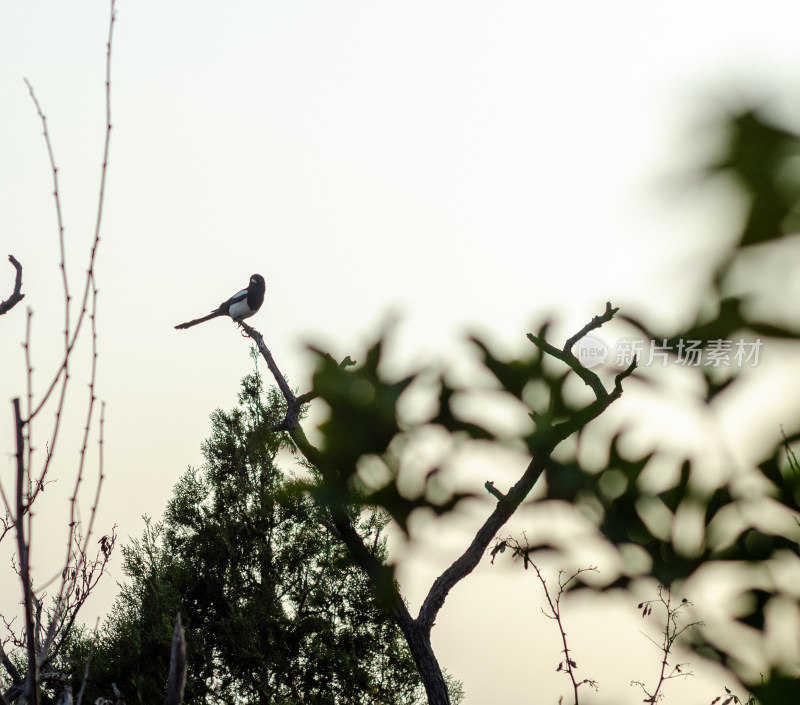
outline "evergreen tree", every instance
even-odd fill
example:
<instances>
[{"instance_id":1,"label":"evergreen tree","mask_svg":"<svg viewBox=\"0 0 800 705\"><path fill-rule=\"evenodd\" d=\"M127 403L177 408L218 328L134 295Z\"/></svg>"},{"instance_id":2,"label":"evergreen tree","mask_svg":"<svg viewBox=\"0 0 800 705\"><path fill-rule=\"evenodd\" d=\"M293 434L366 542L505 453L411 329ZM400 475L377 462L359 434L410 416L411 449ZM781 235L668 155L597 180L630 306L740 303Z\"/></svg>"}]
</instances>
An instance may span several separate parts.
<instances>
[{"instance_id":1,"label":"evergreen tree","mask_svg":"<svg viewBox=\"0 0 800 705\"><path fill-rule=\"evenodd\" d=\"M355 569L342 544L324 528L322 511L305 495L286 491L293 479L280 471L275 462L283 436L267 430L282 418L281 397L273 390L265 396L258 372L244 378L238 407L228 413L218 410L212 416L213 432L202 448L206 462L201 471L190 469L178 482L162 523L147 522L142 538L123 548L125 571L129 578L94 646L87 695L90 703L100 696L110 697L116 685L127 704L161 702L168 667L170 642L176 612L180 611L186 630L189 670L184 703L326 703L345 705L366 703L407 704L425 701L416 670L399 630L378 606L361 571ZM378 559L385 560L386 541L381 532L387 520L376 512L353 517ZM65 672L82 673L76 662L86 659L92 643L87 631L75 635L66 656L74 665Z\"/></svg>"}]
</instances>

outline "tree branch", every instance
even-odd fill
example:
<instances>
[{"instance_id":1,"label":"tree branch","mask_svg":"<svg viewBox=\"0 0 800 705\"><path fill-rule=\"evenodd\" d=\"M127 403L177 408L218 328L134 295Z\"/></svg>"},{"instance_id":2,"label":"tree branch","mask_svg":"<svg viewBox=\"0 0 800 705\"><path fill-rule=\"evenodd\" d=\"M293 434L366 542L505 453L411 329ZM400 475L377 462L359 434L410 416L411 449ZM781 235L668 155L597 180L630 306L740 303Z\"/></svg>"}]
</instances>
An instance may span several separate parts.
<instances>
[{"instance_id":1,"label":"tree branch","mask_svg":"<svg viewBox=\"0 0 800 705\"><path fill-rule=\"evenodd\" d=\"M450 590L461 580L474 570L482 558L488 545L530 492L544 470L552 448L542 451L533 458L523 475L502 499L498 501L493 511L480 528L464 553L434 581L421 607L417 620L423 629L430 631L438 613L445 601Z\"/></svg>"},{"instance_id":2,"label":"tree branch","mask_svg":"<svg viewBox=\"0 0 800 705\"><path fill-rule=\"evenodd\" d=\"M18 553L20 564L20 578L23 586L27 655L27 699L33 705L38 705L38 664L36 650L35 629L33 615L33 599L31 583L29 560L29 543L25 535L25 475L23 425L20 410L20 399L14 397L13 401L17 447L16 458L17 469L16 504L16 515L14 519L16 527Z\"/></svg>"},{"instance_id":3,"label":"tree branch","mask_svg":"<svg viewBox=\"0 0 800 705\"><path fill-rule=\"evenodd\" d=\"M499 500L504 500L505 496L502 492L495 487L493 481L487 481L484 486L487 491Z\"/></svg>"},{"instance_id":4,"label":"tree branch","mask_svg":"<svg viewBox=\"0 0 800 705\"><path fill-rule=\"evenodd\" d=\"M570 349L579 339L612 318L617 311L608 303L604 314L597 316L579 332L567 340L563 349L559 350L543 339L529 334L531 341L545 353L566 363L594 392L596 399L566 420L548 427L538 437L530 464L517 482L505 495L490 482L485 483L486 490L497 499L497 504L462 555L434 581L416 619L412 619L392 578L392 569L376 559L364 544L352 522L343 502L327 500L326 505L339 538L345 543L355 561L369 577L377 598L390 612L406 638L425 685L431 703L448 702L447 691L430 644L430 630L451 589L477 566L491 541L528 495L545 469L555 447L570 435L600 414L621 395L623 380L633 372L637 364L635 360L627 369L616 376L613 391L608 392L597 375L581 365ZM285 419L271 430L287 431L301 453L322 474L323 480L335 478L338 469L329 467L323 453L309 443L299 423L301 406L317 396L312 392L298 397L294 395L258 331L243 322L238 322L246 333L255 342L286 400L287 408ZM348 357L341 366L352 364Z\"/></svg>"},{"instance_id":5,"label":"tree branch","mask_svg":"<svg viewBox=\"0 0 800 705\"><path fill-rule=\"evenodd\" d=\"M571 352L571 347L587 332L595 329L611 318L618 309L612 309L609 303L604 314L593 318L591 323L567 341L563 350L559 350L547 342L532 335L528 336L541 350L573 367L573 361L582 370L578 374L595 392L596 400L564 421L551 427L548 432L541 435L542 440L525 472L505 496L491 484L486 482L485 488L499 500L494 510L478 531L466 551L446 570L436 579L422 605L417 620L422 628L430 630L450 590L477 566L489 544L502 527L514 513L530 492L546 467L551 454L557 445L577 430L599 415L622 394L622 381L634 371L637 364L635 359L628 368L616 376L614 388L609 394L595 373L583 367Z\"/></svg>"},{"instance_id":6,"label":"tree branch","mask_svg":"<svg viewBox=\"0 0 800 705\"><path fill-rule=\"evenodd\" d=\"M378 560L363 542L345 508L341 504L331 502L327 506L337 538L343 541L358 565L369 577L376 589L379 600L402 628L402 624L410 624L412 619L404 602L393 581L393 570ZM264 341L261 333L244 322L240 322L241 327L255 343L280 389L287 404L287 410L283 421L270 429L274 431L286 430L295 444L306 459L323 474L331 472L322 453L309 442L299 422L300 411L303 404L317 396L313 391L298 397L292 391L278 367Z\"/></svg>"},{"instance_id":7,"label":"tree branch","mask_svg":"<svg viewBox=\"0 0 800 705\"><path fill-rule=\"evenodd\" d=\"M20 685L23 680L21 676L11 660L10 660L3 647L2 643L0 643L0 660L11 679L13 685Z\"/></svg>"},{"instance_id":8,"label":"tree branch","mask_svg":"<svg viewBox=\"0 0 800 705\"><path fill-rule=\"evenodd\" d=\"M52 393L62 375L67 379L69 356L77 341L81 327L86 315L90 293L94 290L94 266L99 243L107 177L109 149L112 126L111 121L111 64L113 31L116 20L116 0L111 0L111 5L106 56L105 106L106 128L94 237L92 245L80 309L74 330L70 331L70 318L69 309L71 300L66 275L66 262L64 236L64 227L61 214L61 206L58 185L58 169L56 165L45 117L31 84L24 79L41 121L54 181L54 195L58 221L62 276L65 296L65 355L60 366L52 380L48 389L35 409L29 414L29 418L35 417L41 410Z\"/></svg>"},{"instance_id":9,"label":"tree branch","mask_svg":"<svg viewBox=\"0 0 800 705\"><path fill-rule=\"evenodd\" d=\"M14 289L11 295L7 300L0 302L0 315L7 313L9 311L24 298L25 295L21 293L22 279L22 266L12 254L7 257L16 270L16 276Z\"/></svg>"},{"instance_id":10,"label":"tree branch","mask_svg":"<svg viewBox=\"0 0 800 705\"><path fill-rule=\"evenodd\" d=\"M603 324L612 319L619 309L611 306L610 302L606 302L605 313L596 316L576 334L568 338L563 349L558 349L546 341L532 334L528 334L528 339L543 352L567 364L594 392L598 398L605 396L606 391L597 374L582 365L578 358L572 353L572 349L577 341L593 330L600 328Z\"/></svg>"}]
</instances>

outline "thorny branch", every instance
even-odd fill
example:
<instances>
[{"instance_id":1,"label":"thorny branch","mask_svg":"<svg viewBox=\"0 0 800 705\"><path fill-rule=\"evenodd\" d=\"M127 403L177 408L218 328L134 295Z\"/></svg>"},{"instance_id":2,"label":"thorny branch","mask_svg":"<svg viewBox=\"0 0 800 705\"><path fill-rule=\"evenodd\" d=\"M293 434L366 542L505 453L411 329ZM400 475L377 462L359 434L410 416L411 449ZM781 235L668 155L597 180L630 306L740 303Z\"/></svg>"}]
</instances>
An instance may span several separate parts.
<instances>
[{"instance_id":1,"label":"thorny branch","mask_svg":"<svg viewBox=\"0 0 800 705\"><path fill-rule=\"evenodd\" d=\"M522 558L526 571L530 565L534 570L541 585L548 605L548 610L541 608L544 615L557 623L563 648L564 659L557 665L556 672L564 672L570 679L572 684L574 697L574 705L579 705L579 688L583 685L588 685L598 691L598 681L588 678L579 681L575 671L579 667L571 654L567 641L567 634L562 620L561 605L561 599L568 589L570 584L581 574L587 572L597 572L597 568L593 566L582 568L568 576L563 570L558 572L558 589L556 593L552 593L538 565L532 560L531 555L537 550L537 546L531 546L525 535L525 544L511 537L499 541L492 550L493 560L496 554L505 552L506 548L512 549L514 558Z\"/></svg>"},{"instance_id":2,"label":"thorny branch","mask_svg":"<svg viewBox=\"0 0 800 705\"><path fill-rule=\"evenodd\" d=\"M23 345L25 351L27 382L27 395L28 404L26 424L26 443L28 447L29 469L33 451L32 424L33 419L44 406L60 381L61 385L53 429L44 465L30 501L31 503L40 490L49 465L54 443L57 438L69 377L70 341L70 310L71 298L67 276L63 218L59 187L58 172L46 117L30 82L26 78L24 80L42 125L43 133L53 180L53 194L57 221L61 276L64 295L64 315L65 319L64 336L64 349L61 365L53 378L49 387L35 410L33 406L32 378L33 370L30 359L31 333L31 323L32 311L28 311L25 341Z\"/></svg>"},{"instance_id":3,"label":"thorny branch","mask_svg":"<svg viewBox=\"0 0 800 705\"><path fill-rule=\"evenodd\" d=\"M53 193L56 207L60 251L61 255L60 266L65 299L64 353L62 357L62 362L45 393L35 408L29 408L26 423L33 420L43 408L58 384L63 378L55 423L48 454L43 468L37 483L35 493L41 490L41 482L46 474L54 451L69 374L69 360L87 313L90 296L92 296L92 310L90 317L94 318L97 292L94 267L100 235L105 198L110 140L112 127L111 120L111 56L113 33L116 17L116 0L111 0L111 7L108 36L106 44L106 69L105 92L106 126L95 228L81 303L75 327L71 330L70 314L71 298L67 276L64 231L58 181L58 169L56 165L46 119L31 84L24 79L42 124L54 185Z\"/></svg>"},{"instance_id":4,"label":"thorny branch","mask_svg":"<svg viewBox=\"0 0 800 705\"><path fill-rule=\"evenodd\" d=\"M547 617L556 621L559 629L563 647L564 660L560 662L556 670L559 671L564 670L568 675L573 686L574 700L575 705L579 704L579 688L583 685L588 685L596 691L598 690L597 681L587 678L579 681L576 675L577 664L572 657L567 642L567 636L562 619L560 601L568 585L579 574L587 570L597 570L594 568L582 569L565 579L563 571L559 571L558 592L554 598L550 593L546 581L537 565L530 561L535 570L543 589L550 609L550 613L544 612Z\"/></svg>"}]
</instances>

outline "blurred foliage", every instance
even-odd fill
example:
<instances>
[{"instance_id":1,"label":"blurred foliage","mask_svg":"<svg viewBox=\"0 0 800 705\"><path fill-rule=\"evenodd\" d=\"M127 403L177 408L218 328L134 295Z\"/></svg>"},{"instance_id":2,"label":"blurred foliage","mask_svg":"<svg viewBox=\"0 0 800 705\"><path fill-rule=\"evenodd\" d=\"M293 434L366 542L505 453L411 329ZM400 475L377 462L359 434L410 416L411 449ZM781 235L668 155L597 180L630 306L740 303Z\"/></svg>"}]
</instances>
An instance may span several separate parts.
<instances>
[{"instance_id":1,"label":"blurred foliage","mask_svg":"<svg viewBox=\"0 0 800 705\"><path fill-rule=\"evenodd\" d=\"M800 173L796 159L800 154L800 142L797 134L772 123L767 116L754 110L749 110L731 118L728 126L729 136L727 148L721 160L708 171L712 175L722 171L729 172L740 183L745 196L750 203L738 243L738 249L779 239L790 232L796 232L799 225L797 207L800 203Z\"/></svg>"},{"instance_id":2,"label":"blurred foliage","mask_svg":"<svg viewBox=\"0 0 800 705\"><path fill-rule=\"evenodd\" d=\"M410 498L399 492L396 483L388 482L381 487L371 488L358 478L357 465L363 457L381 463L388 476L396 477L398 469L396 459L389 449L390 444L402 445L404 434L398 410L398 400L418 375L410 375L398 381L389 381L379 371L385 341L379 340L367 350L363 364L355 366L337 364L330 356L318 351L318 365L313 379L314 391L335 411L319 428L323 438L317 482L303 484L300 489L308 489L314 497L325 502L340 502L345 505L371 505L385 509L404 531L408 531L408 519L414 510L425 507L441 514L452 510L458 502L473 495L456 493L443 503L430 502L424 495ZM443 384L441 393L439 414L431 423L440 423L454 431L464 432L474 437L492 439L492 434L479 426L456 419L449 408L453 390Z\"/></svg>"},{"instance_id":3,"label":"blurred foliage","mask_svg":"<svg viewBox=\"0 0 800 705\"><path fill-rule=\"evenodd\" d=\"M779 582L772 569L777 563L796 567L800 558L800 468L791 448L798 434L777 441L744 483L732 472L713 487L698 481L697 461L687 457L667 487L644 481L660 450L635 458L626 457L621 449L624 432L616 431L605 440L607 459L601 469L583 467L575 452L571 460L547 459L536 502L569 502L593 519L599 532L625 556L629 546L646 553L650 566L646 571L625 569L607 588L626 588L636 579L651 577L668 587L716 564L740 569L745 608L735 614L735 620L767 639L765 613L780 600L800 608L800 590ZM423 378L419 371L396 380L383 370L384 339L370 347L361 366L342 367L320 353L313 388L328 407L329 417L321 426L321 455L327 468L311 487L316 493L348 504L374 505L385 509L405 531L411 514L422 507L440 514L451 511L469 493L431 499L427 487L416 496L406 496L398 480L408 439L422 428L435 426L449 434L450 442L510 443L479 421L460 412L457 399L471 390L452 386L444 373L433 383L436 411L425 421L407 424L399 411L402 397ZM685 330L666 332L653 330L644 322L627 318L651 340L660 341L678 357L684 340L701 340L703 349L736 336L758 340L766 346L777 340L798 342L800 329L750 314L746 297L758 291L764 272L751 272L752 291L733 295L729 275L752 248L797 248L798 240L790 236L800 224L796 210L800 200L800 135L773 124L763 111L753 110L729 118L723 128L727 137L723 155L703 174L703 179L723 177L736 184L747 207L738 238L710 272L708 290L696 306L697 314ZM475 340L478 361L493 380L496 391L527 406L535 428L515 440L533 455L551 453L568 431L578 435L597 414L596 401L579 402L564 390L578 376L599 399L608 392L594 372L580 368L569 355L570 341L561 349L548 344L546 327L529 337L535 348L522 359L501 359L483 342ZM800 681L777 667L755 680L733 656L735 645L717 642L701 628L697 651L732 668L763 704L800 702ZM742 371L732 366L726 379L707 366L697 367L705 388L699 399L711 403L720 392L738 384ZM699 516L700 535L691 547L675 540L675 529L686 516ZM384 481L378 488L362 482L357 469L367 459L382 466ZM507 497L489 481L485 488L501 503Z\"/></svg>"}]
</instances>

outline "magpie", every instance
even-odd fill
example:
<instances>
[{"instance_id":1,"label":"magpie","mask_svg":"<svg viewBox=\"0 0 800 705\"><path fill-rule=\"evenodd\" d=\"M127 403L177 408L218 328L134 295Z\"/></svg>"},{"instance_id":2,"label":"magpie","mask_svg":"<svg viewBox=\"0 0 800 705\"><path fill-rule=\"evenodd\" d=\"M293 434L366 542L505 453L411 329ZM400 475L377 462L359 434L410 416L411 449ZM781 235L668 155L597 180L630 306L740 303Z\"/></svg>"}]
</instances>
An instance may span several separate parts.
<instances>
[{"instance_id":1,"label":"magpie","mask_svg":"<svg viewBox=\"0 0 800 705\"><path fill-rule=\"evenodd\" d=\"M229 316L235 320L240 321L253 315L257 312L263 303L265 292L265 279L259 274L252 274L247 287L222 303L207 316L176 325L175 329L186 329L219 316Z\"/></svg>"}]
</instances>

